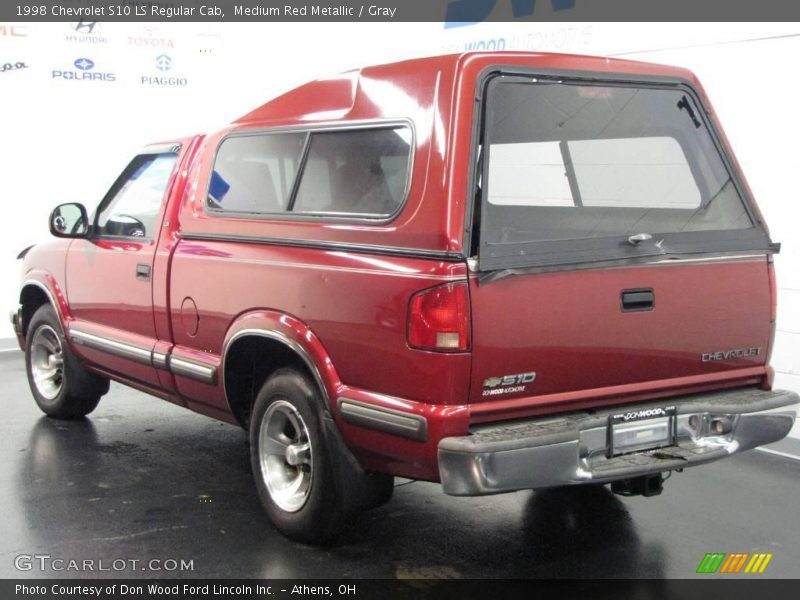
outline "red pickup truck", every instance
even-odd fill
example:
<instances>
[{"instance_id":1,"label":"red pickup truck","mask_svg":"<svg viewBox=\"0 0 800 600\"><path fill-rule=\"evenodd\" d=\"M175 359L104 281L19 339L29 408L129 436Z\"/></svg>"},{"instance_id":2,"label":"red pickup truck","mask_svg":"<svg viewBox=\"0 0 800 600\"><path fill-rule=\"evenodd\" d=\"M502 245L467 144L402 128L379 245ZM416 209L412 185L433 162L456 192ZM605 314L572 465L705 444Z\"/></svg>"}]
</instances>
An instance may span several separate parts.
<instances>
[{"instance_id":1,"label":"red pickup truck","mask_svg":"<svg viewBox=\"0 0 800 600\"><path fill-rule=\"evenodd\" d=\"M773 389L769 362L776 316L774 244L698 80L683 69L603 58L525 53L469 53L364 68L300 86L247 114L222 131L150 145L132 159L91 216L81 204L62 204L51 213L50 230L57 239L23 251L24 273L19 306L12 318L26 361L32 394L46 415L74 419L92 412L113 379L203 414L248 428L255 485L265 508L279 530L306 543L331 539L352 512L388 501L395 476L441 482L445 494L474 495L580 484L610 484L618 494L659 494L664 475L784 438L795 422L798 394Z\"/></svg>"}]
</instances>

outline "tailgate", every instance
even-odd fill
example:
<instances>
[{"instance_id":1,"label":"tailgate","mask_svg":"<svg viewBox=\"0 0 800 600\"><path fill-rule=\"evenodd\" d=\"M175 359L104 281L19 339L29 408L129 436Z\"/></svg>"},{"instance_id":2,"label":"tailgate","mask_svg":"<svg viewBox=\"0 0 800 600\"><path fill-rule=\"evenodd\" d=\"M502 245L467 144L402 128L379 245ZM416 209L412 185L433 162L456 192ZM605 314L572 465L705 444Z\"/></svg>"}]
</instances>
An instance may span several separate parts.
<instances>
[{"instance_id":1,"label":"tailgate","mask_svg":"<svg viewBox=\"0 0 800 600\"><path fill-rule=\"evenodd\" d=\"M767 260L764 256L702 262L671 262L623 268L512 275L482 285L473 277L471 287L473 342L473 370L471 401L480 402L531 396L531 404L569 403L587 395L602 395L600 388L637 384L630 392L680 387L761 373L764 365L770 337L770 295Z\"/></svg>"},{"instance_id":2,"label":"tailgate","mask_svg":"<svg viewBox=\"0 0 800 600\"><path fill-rule=\"evenodd\" d=\"M776 250L700 94L687 81L641 82L621 75L611 80L576 74L503 73L500 67L485 83L476 185L479 198L471 243L477 257L471 284L473 367L471 394L473 420L522 416L526 410L557 406L563 410L761 382L771 339L772 316L769 255Z\"/></svg>"}]
</instances>

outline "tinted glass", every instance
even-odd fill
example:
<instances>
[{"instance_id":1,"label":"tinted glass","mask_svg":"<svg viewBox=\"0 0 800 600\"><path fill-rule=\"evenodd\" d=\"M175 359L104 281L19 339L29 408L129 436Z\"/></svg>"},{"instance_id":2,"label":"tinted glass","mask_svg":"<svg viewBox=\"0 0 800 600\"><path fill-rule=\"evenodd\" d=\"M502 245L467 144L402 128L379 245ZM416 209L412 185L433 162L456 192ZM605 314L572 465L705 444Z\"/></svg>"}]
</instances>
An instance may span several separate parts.
<instances>
[{"instance_id":1,"label":"tinted glass","mask_svg":"<svg viewBox=\"0 0 800 600\"><path fill-rule=\"evenodd\" d=\"M111 200L105 203L97 218L97 231L98 235L144 238L153 238L157 225L157 220L165 195L165 190L176 161L177 155L173 153L149 154L137 156L128 166L111 191Z\"/></svg>"},{"instance_id":2,"label":"tinted glass","mask_svg":"<svg viewBox=\"0 0 800 600\"><path fill-rule=\"evenodd\" d=\"M312 133L309 151L293 208L294 212L363 216L368 217L393 215L403 202L408 176L411 141L411 130L406 127Z\"/></svg>"},{"instance_id":3,"label":"tinted glass","mask_svg":"<svg viewBox=\"0 0 800 600\"><path fill-rule=\"evenodd\" d=\"M751 220L693 100L682 91L670 89L576 85L552 82L523 83L518 81L499 82L491 87L486 119L488 165L482 235L484 244L495 245L555 240L590 239L646 233L654 235L698 231L722 231L752 228Z\"/></svg>"},{"instance_id":4,"label":"tinted glass","mask_svg":"<svg viewBox=\"0 0 800 600\"><path fill-rule=\"evenodd\" d=\"M565 142L566 155L562 155L561 143L555 142L542 142L499 144L492 145L489 178L492 184L489 202L496 205L535 206L574 206L578 203L585 206L668 208L697 209L700 205L700 193L682 149L672 137L644 137L609 140L582 140ZM565 160L571 160L577 194L571 189Z\"/></svg>"},{"instance_id":5,"label":"tinted glass","mask_svg":"<svg viewBox=\"0 0 800 600\"><path fill-rule=\"evenodd\" d=\"M254 213L270 213L286 211L306 136L305 132L280 134L237 136L225 139L219 149L209 185L208 202L209 207L235 212Z\"/></svg>"}]
</instances>

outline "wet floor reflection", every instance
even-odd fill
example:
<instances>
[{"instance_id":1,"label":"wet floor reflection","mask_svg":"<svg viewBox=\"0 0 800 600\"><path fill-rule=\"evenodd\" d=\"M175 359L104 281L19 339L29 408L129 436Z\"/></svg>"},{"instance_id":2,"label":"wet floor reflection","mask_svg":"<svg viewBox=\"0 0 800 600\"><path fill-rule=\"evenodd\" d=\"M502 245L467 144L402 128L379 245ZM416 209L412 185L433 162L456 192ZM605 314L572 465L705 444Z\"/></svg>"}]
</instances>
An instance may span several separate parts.
<instances>
[{"instance_id":1,"label":"wet floor reflection","mask_svg":"<svg viewBox=\"0 0 800 600\"><path fill-rule=\"evenodd\" d=\"M660 544L643 547L634 521L623 502L605 486L577 486L536 492L530 499L524 519L526 536L530 544L537 546L562 570L562 576L579 577L641 577L660 578L664 576L663 567L664 562L663 549Z\"/></svg>"},{"instance_id":2,"label":"wet floor reflection","mask_svg":"<svg viewBox=\"0 0 800 600\"><path fill-rule=\"evenodd\" d=\"M442 495L438 486L419 482L397 488L392 503L356 518L341 539L329 548L317 549L287 541L273 529L259 507L250 478L245 437L242 431L206 420L146 427L111 416L62 423L41 416L31 428L26 452L20 454L16 470L18 504L27 539L17 539L15 545L72 558L117 557L140 559L168 557L194 559L194 572L172 574L179 576L311 577L394 577L398 576L457 577L568 577L661 575L659 548L642 548L634 522L624 504L602 487L519 493L485 498L452 498ZM109 575L142 576L131 569Z\"/></svg>"}]
</instances>

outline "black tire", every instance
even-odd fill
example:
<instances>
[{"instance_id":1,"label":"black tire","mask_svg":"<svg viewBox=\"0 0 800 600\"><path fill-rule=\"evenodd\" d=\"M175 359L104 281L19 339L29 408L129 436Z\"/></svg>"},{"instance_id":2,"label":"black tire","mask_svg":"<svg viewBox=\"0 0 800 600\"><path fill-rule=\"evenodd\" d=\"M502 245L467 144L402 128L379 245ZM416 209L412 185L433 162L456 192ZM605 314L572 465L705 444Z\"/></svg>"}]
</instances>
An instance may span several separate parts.
<instances>
[{"instance_id":1,"label":"black tire","mask_svg":"<svg viewBox=\"0 0 800 600\"><path fill-rule=\"evenodd\" d=\"M331 540L342 530L347 514L343 495L344 491L333 461L337 459L330 450L320 411L322 405L317 388L307 377L293 369L279 369L265 382L255 400L249 430L251 463L255 483L260 500L272 522L278 530L291 539L310 544L321 544ZM307 456L304 448L306 442L311 446ZM297 450L288 450L291 445Z\"/></svg>"},{"instance_id":2,"label":"black tire","mask_svg":"<svg viewBox=\"0 0 800 600\"><path fill-rule=\"evenodd\" d=\"M95 409L101 397L109 388L108 380L89 373L73 353L66 339L58 317L50 304L45 304L36 311L27 329L25 354L26 362L26 371L31 391L38 406L49 417L68 420L81 418L90 413Z\"/></svg>"}]
</instances>

